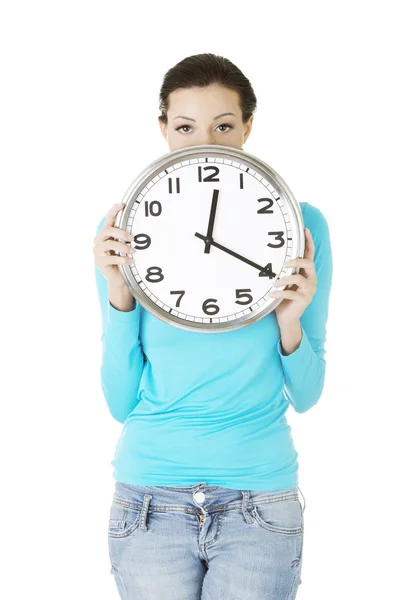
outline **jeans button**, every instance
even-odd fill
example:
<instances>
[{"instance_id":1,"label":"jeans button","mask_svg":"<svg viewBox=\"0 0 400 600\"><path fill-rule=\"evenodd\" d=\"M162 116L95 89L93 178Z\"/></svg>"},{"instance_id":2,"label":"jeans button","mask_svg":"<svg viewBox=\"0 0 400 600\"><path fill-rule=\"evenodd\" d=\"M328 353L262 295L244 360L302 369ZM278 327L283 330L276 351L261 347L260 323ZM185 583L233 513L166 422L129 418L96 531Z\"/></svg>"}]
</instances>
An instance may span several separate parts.
<instances>
[{"instance_id":1,"label":"jeans button","mask_svg":"<svg viewBox=\"0 0 400 600\"><path fill-rule=\"evenodd\" d=\"M196 492L194 495L194 499L200 504L202 504L204 502L205 498L205 494L202 492Z\"/></svg>"}]
</instances>

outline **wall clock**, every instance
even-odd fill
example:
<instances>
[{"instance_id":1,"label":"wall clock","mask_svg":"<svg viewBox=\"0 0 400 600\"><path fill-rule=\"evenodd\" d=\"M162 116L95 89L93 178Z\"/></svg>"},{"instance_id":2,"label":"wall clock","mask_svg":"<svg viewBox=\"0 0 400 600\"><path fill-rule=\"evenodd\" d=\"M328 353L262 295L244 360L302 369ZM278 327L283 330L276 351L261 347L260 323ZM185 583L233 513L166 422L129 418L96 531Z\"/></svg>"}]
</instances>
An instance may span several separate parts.
<instances>
[{"instance_id":1,"label":"wall clock","mask_svg":"<svg viewBox=\"0 0 400 600\"><path fill-rule=\"evenodd\" d=\"M134 235L134 240L126 245L136 249L133 263L118 265L127 286L138 303L156 317L178 328L205 333L222 333L250 325L270 313L283 300L269 295L272 288L282 290L287 286L273 287L278 277L298 272L298 268L282 266L287 260L304 256L305 238L301 209L286 183L272 168L255 156L240 149L221 145L197 145L174 150L154 161L136 177L123 198L124 208L118 215L115 225Z\"/></svg>"}]
</instances>

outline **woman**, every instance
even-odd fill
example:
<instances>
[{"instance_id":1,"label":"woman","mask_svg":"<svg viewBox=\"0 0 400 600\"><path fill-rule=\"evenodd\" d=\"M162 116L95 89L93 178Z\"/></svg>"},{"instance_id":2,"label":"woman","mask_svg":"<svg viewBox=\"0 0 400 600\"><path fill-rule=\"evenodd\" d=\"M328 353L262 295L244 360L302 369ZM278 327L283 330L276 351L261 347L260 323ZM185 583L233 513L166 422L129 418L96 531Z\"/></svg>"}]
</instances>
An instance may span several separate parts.
<instances>
[{"instance_id":1,"label":"woman","mask_svg":"<svg viewBox=\"0 0 400 600\"><path fill-rule=\"evenodd\" d=\"M332 261L328 225L321 211L307 202L301 202L306 241L305 257L290 263L301 268L300 273L282 278L278 286L288 284L292 287L274 295L283 299L275 311L249 326L214 336L178 329L156 318L134 301L118 269L119 264L128 264L135 259L116 255L133 236L115 226L115 218L124 205L114 205L98 225L94 248L97 286L103 322L101 379L103 392L112 416L124 426L113 460L115 487L109 518L108 537L111 567L121 599L198 599L213 600L225 598L287 600L295 598L301 575L303 539L303 509L298 493L298 462L285 414L290 403L297 412L305 412L317 402L323 390L325 372L324 347L332 273ZM229 60L211 53L187 57L167 72L161 88L159 125L170 150L198 144L220 144L242 149L250 134L257 100L249 80Z\"/></svg>"}]
</instances>

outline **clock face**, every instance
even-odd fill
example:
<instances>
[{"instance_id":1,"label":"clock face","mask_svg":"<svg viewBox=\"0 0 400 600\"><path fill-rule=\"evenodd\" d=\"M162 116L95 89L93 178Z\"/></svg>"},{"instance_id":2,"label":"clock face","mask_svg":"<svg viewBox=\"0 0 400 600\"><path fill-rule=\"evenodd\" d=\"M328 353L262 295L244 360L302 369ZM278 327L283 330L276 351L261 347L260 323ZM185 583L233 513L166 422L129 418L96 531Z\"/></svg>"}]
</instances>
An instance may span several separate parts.
<instances>
[{"instance_id":1,"label":"clock face","mask_svg":"<svg viewBox=\"0 0 400 600\"><path fill-rule=\"evenodd\" d=\"M146 182L138 185L126 206L122 218L126 229L135 236L130 246L136 249L133 263L122 266L124 277L136 298L157 316L179 327L213 332L236 328L250 323L271 311L280 301L268 295L276 279L292 272L293 268L282 269L283 263L299 254L297 250L299 244L298 209L264 171L249 162L247 153L226 147L214 146L207 154L198 150L207 146L196 146L173 152L165 157L165 169L161 163L146 177Z\"/></svg>"}]
</instances>

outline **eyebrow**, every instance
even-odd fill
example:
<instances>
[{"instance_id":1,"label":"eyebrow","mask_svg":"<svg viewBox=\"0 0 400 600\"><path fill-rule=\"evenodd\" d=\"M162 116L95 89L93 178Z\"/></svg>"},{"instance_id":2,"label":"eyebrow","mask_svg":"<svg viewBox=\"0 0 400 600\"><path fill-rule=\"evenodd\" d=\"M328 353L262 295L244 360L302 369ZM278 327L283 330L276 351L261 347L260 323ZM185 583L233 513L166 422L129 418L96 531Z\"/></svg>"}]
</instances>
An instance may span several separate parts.
<instances>
[{"instance_id":1,"label":"eyebrow","mask_svg":"<svg viewBox=\"0 0 400 600\"><path fill-rule=\"evenodd\" d=\"M230 115L237 116L233 113L229 112L225 113L223 113L219 115L215 116L213 120L215 120L223 116ZM195 122L195 119L190 118L185 116L178 116L173 119L181 118L193 121Z\"/></svg>"}]
</instances>

